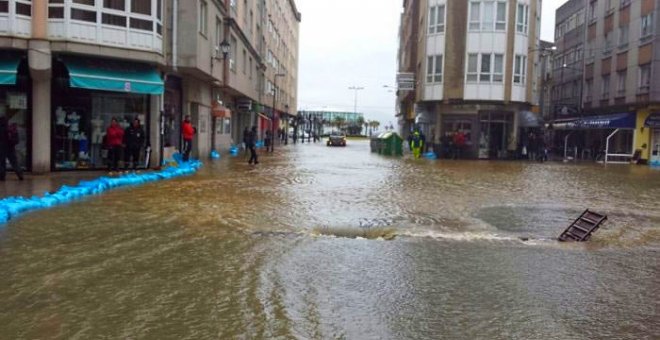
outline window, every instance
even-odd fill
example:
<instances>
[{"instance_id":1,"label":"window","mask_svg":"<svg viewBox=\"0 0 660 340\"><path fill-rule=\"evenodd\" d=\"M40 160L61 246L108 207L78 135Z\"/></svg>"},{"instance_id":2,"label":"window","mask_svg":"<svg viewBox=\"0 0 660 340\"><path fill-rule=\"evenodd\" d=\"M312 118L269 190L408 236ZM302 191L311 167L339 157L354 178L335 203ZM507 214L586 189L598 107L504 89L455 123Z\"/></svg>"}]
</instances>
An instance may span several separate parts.
<instances>
[{"instance_id":1,"label":"window","mask_svg":"<svg viewBox=\"0 0 660 340\"><path fill-rule=\"evenodd\" d=\"M602 98L607 98L609 97L610 81L610 75L604 75L606 76L602 76L602 89L601 94Z\"/></svg>"},{"instance_id":2,"label":"window","mask_svg":"<svg viewBox=\"0 0 660 340\"><path fill-rule=\"evenodd\" d=\"M95 0L73 0L74 5L75 4L78 4L90 6L95 6Z\"/></svg>"},{"instance_id":3,"label":"window","mask_svg":"<svg viewBox=\"0 0 660 340\"><path fill-rule=\"evenodd\" d=\"M528 26L528 15L529 17L528 9L528 5L520 4L518 4L517 9L517 14L516 31L520 33L527 34Z\"/></svg>"},{"instance_id":4,"label":"window","mask_svg":"<svg viewBox=\"0 0 660 340\"><path fill-rule=\"evenodd\" d=\"M469 29L470 30L480 30L481 27L480 22L480 13L481 3L479 2L471 2L470 5Z\"/></svg>"},{"instance_id":5,"label":"window","mask_svg":"<svg viewBox=\"0 0 660 340\"><path fill-rule=\"evenodd\" d=\"M640 65L639 72L640 75L639 80L639 86L640 92L642 91L647 92L649 88L650 83L651 71L651 66L650 64L646 64L644 65Z\"/></svg>"},{"instance_id":6,"label":"window","mask_svg":"<svg viewBox=\"0 0 660 340\"><path fill-rule=\"evenodd\" d=\"M621 96L621 95L625 94L626 81L627 71L617 72L617 95Z\"/></svg>"},{"instance_id":7,"label":"window","mask_svg":"<svg viewBox=\"0 0 660 340\"><path fill-rule=\"evenodd\" d=\"M478 79L478 54L470 54L468 55L467 72L467 82L476 82Z\"/></svg>"},{"instance_id":8,"label":"window","mask_svg":"<svg viewBox=\"0 0 660 340\"><path fill-rule=\"evenodd\" d=\"M150 0L140 0L138 1L131 1L131 12L133 13L147 15L151 15L151 5L152 1Z\"/></svg>"},{"instance_id":9,"label":"window","mask_svg":"<svg viewBox=\"0 0 660 340\"><path fill-rule=\"evenodd\" d=\"M103 7L107 9L112 9L116 10L125 11L125 0L103 0Z\"/></svg>"},{"instance_id":10,"label":"window","mask_svg":"<svg viewBox=\"0 0 660 340\"><path fill-rule=\"evenodd\" d=\"M489 54L482 54L481 57L481 64L479 76L479 81L482 82L490 82L491 78L491 55Z\"/></svg>"},{"instance_id":11,"label":"window","mask_svg":"<svg viewBox=\"0 0 660 340\"><path fill-rule=\"evenodd\" d=\"M242 64L242 70L243 74L247 74L247 53L245 49L243 49L242 55L243 53Z\"/></svg>"},{"instance_id":12,"label":"window","mask_svg":"<svg viewBox=\"0 0 660 340\"><path fill-rule=\"evenodd\" d=\"M429 56L427 59L427 83L442 83L443 58L442 54L435 56Z\"/></svg>"},{"instance_id":13,"label":"window","mask_svg":"<svg viewBox=\"0 0 660 340\"><path fill-rule=\"evenodd\" d=\"M641 37L645 37L650 35L652 34L653 26L653 13L651 13L641 18Z\"/></svg>"},{"instance_id":14,"label":"window","mask_svg":"<svg viewBox=\"0 0 660 340\"><path fill-rule=\"evenodd\" d=\"M493 78L493 82L500 83L503 81L504 65L504 58L503 54L495 54L494 57Z\"/></svg>"},{"instance_id":15,"label":"window","mask_svg":"<svg viewBox=\"0 0 660 340\"><path fill-rule=\"evenodd\" d=\"M514 83L517 84L521 84L521 85L525 84L526 79L526 67L527 67L526 63L527 57L522 55L516 55L515 57L514 68Z\"/></svg>"},{"instance_id":16,"label":"window","mask_svg":"<svg viewBox=\"0 0 660 340\"><path fill-rule=\"evenodd\" d=\"M16 14L18 15L27 16L31 16L31 10L32 8L30 4L29 4L18 2L15 3L16 7Z\"/></svg>"},{"instance_id":17,"label":"window","mask_svg":"<svg viewBox=\"0 0 660 340\"><path fill-rule=\"evenodd\" d=\"M252 79L253 73L253 60L250 56L249 58L249 79Z\"/></svg>"},{"instance_id":18,"label":"window","mask_svg":"<svg viewBox=\"0 0 660 340\"><path fill-rule=\"evenodd\" d=\"M584 88L585 94L585 100L589 102L590 101L591 101L592 96L593 80L590 79L585 81L585 90Z\"/></svg>"},{"instance_id":19,"label":"window","mask_svg":"<svg viewBox=\"0 0 660 340\"><path fill-rule=\"evenodd\" d=\"M628 24L623 26L619 27L619 46L623 46L628 44L629 28Z\"/></svg>"},{"instance_id":20,"label":"window","mask_svg":"<svg viewBox=\"0 0 660 340\"><path fill-rule=\"evenodd\" d=\"M207 2L204 0L200 0L199 3L199 16L198 20L199 24L199 32L204 35L208 34L207 33L207 23L208 9Z\"/></svg>"},{"instance_id":21,"label":"window","mask_svg":"<svg viewBox=\"0 0 660 340\"><path fill-rule=\"evenodd\" d=\"M613 1L611 0L606 0L605 3L606 4L605 9L606 13L607 13L614 9L613 5Z\"/></svg>"},{"instance_id":22,"label":"window","mask_svg":"<svg viewBox=\"0 0 660 340\"><path fill-rule=\"evenodd\" d=\"M135 18L130 18L130 27L136 29L148 31L152 31L153 29L153 25L152 21L148 20L144 20Z\"/></svg>"},{"instance_id":23,"label":"window","mask_svg":"<svg viewBox=\"0 0 660 340\"><path fill-rule=\"evenodd\" d=\"M83 10L75 8L71 8L71 19L95 23L96 21L96 12L92 11Z\"/></svg>"},{"instance_id":24,"label":"window","mask_svg":"<svg viewBox=\"0 0 660 340\"><path fill-rule=\"evenodd\" d=\"M445 5L438 6L432 6L429 10L429 17L428 21L429 29L429 34L443 33L445 29Z\"/></svg>"},{"instance_id":25,"label":"window","mask_svg":"<svg viewBox=\"0 0 660 340\"><path fill-rule=\"evenodd\" d=\"M223 40L222 27L222 22L220 18L218 17L216 17L215 37L215 44L216 48L219 48L220 45Z\"/></svg>"},{"instance_id":26,"label":"window","mask_svg":"<svg viewBox=\"0 0 660 340\"><path fill-rule=\"evenodd\" d=\"M596 18L596 0L589 2L589 20L595 20Z\"/></svg>"},{"instance_id":27,"label":"window","mask_svg":"<svg viewBox=\"0 0 660 340\"><path fill-rule=\"evenodd\" d=\"M102 23L108 25L116 26L121 27L126 27L126 23L127 23L126 17L122 16L114 15L106 13L102 13Z\"/></svg>"},{"instance_id":28,"label":"window","mask_svg":"<svg viewBox=\"0 0 660 340\"><path fill-rule=\"evenodd\" d=\"M611 52L613 43L613 32L611 31L606 33L605 34L605 48L603 52L605 54Z\"/></svg>"},{"instance_id":29,"label":"window","mask_svg":"<svg viewBox=\"0 0 660 340\"><path fill-rule=\"evenodd\" d=\"M494 3L492 2L482 2L482 30L492 30L494 25Z\"/></svg>"},{"instance_id":30,"label":"window","mask_svg":"<svg viewBox=\"0 0 660 340\"><path fill-rule=\"evenodd\" d=\"M234 72L236 72L236 67L235 62L236 64L235 58L237 54L237 39L233 36L231 36L231 49L230 60L229 65L230 63L230 69Z\"/></svg>"},{"instance_id":31,"label":"window","mask_svg":"<svg viewBox=\"0 0 660 340\"><path fill-rule=\"evenodd\" d=\"M8 13L9 11L9 4L7 0L2 0L4 1L0 1L0 13Z\"/></svg>"},{"instance_id":32,"label":"window","mask_svg":"<svg viewBox=\"0 0 660 340\"><path fill-rule=\"evenodd\" d=\"M496 24L495 29L503 31L506 30L506 2L497 2Z\"/></svg>"}]
</instances>

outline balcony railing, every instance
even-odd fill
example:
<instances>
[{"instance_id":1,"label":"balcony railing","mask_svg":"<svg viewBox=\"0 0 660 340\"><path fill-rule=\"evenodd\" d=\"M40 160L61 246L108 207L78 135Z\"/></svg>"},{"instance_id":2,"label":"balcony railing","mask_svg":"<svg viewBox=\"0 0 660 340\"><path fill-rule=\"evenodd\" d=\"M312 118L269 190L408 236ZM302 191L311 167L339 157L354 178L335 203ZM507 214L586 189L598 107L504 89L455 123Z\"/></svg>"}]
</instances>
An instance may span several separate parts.
<instances>
[{"instance_id":1,"label":"balcony railing","mask_svg":"<svg viewBox=\"0 0 660 340\"><path fill-rule=\"evenodd\" d=\"M49 38L53 40L63 40L148 51L162 53L163 48L162 29L162 0L143 0L136 5L133 12L128 8L104 8L105 1L96 0L90 2L95 5L84 5L66 1L60 4L49 3L48 24Z\"/></svg>"}]
</instances>

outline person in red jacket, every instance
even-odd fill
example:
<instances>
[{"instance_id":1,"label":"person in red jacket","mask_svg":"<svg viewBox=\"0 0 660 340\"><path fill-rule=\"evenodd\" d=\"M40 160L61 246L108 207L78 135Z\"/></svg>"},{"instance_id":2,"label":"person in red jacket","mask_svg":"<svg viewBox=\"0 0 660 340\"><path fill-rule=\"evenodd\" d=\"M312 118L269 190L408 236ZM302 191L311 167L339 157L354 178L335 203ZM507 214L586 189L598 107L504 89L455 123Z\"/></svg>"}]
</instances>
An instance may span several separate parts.
<instances>
[{"instance_id":1,"label":"person in red jacket","mask_svg":"<svg viewBox=\"0 0 660 340\"><path fill-rule=\"evenodd\" d=\"M182 126L183 148L183 160L188 162L190 154L192 148L192 141L196 130L193 126L190 120L190 116L186 115L183 122Z\"/></svg>"},{"instance_id":2,"label":"person in red jacket","mask_svg":"<svg viewBox=\"0 0 660 340\"><path fill-rule=\"evenodd\" d=\"M117 118L112 118L111 123L106 132L106 142L108 149L109 171L119 171L119 162L123 145L124 131L118 123Z\"/></svg>"}]
</instances>

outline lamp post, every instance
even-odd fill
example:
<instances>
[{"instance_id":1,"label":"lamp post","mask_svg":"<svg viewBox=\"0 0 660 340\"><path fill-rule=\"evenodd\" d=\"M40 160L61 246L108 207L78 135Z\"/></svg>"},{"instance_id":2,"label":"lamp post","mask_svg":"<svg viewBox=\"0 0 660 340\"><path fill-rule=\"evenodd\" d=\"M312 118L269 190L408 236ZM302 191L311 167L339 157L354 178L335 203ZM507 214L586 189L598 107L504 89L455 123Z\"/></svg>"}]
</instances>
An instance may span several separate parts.
<instances>
[{"instance_id":1,"label":"lamp post","mask_svg":"<svg viewBox=\"0 0 660 340\"><path fill-rule=\"evenodd\" d=\"M216 48L213 56L211 62L211 76L213 76L214 60L221 60L226 61L230 51L231 45L224 39ZM211 130L212 145L211 149L215 151L216 143L216 132L215 134L216 128L217 122L215 121L218 119L214 116L212 120L212 132ZM227 71L223 66L223 84L226 84L226 75ZM219 96L215 99L218 105L222 107L222 103L220 100ZM219 58L217 54L219 50L222 54L222 58Z\"/></svg>"},{"instance_id":2,"label":"lamp post","mask_svg":"<svg viewBox=\"0 0 660 340\"><path fill-rule=\"evenodd\" d=\"M364 87L356 86L352 86L347 89L352 90L355 92L354 101L354 113L357 113L357 107L358 91L366 89Z\"/></svg>"},{"instance_id":3,"label":"lamp post","mask_svg":"<svg viewBox=\"0 0 660 340\"><path fill-rule=\"evenodd\" d=\"M279 73L274 75L274 79L273 100L272 110L271 131L271 135L270 152L274 152L274 145L275 121L276 101L276 97L278 92L277 87L277 81L278 77L284 77L285 75L286 74Z\"/></svg>"}]
</instances>

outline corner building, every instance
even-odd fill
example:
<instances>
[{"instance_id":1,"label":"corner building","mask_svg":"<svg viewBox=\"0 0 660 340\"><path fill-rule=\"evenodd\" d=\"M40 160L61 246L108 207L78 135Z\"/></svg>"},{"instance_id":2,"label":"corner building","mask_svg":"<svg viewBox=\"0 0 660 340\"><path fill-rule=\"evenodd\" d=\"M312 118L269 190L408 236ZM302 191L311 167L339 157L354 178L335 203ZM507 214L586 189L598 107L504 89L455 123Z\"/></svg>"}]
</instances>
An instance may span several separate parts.
<instances>
[{"instance_id":1,"label":"corner building","mask_svg":"<svg viewBox=\"0 0 660 340\"><path fill-rule=\"evenodd\" d=\"M124 127L135 118L140 119L147 133L147 142L155 150L150 157L159 158L158 115L164 84L159 70L164 64L163 51L163 9L161 0L117 0L111 1L91 0L69 1L59 0L43 1L9 0L0 2L0 112L8 117L18 128L21 143L18 147L19 163L26 169L38 173L54 170L71 170L105 168L103 145L103 135L112 118L117 118Z\"/></svg>"},{"instance_id":2,"label":"corner building","mask_svg":"<svg viewBox=\"0 0 660 340\"><path fill-rule=\"evenodd\" d=\"M418 43L408 48L416 49L416 53L414 121L438 147L455 131L462 131L466 136L466 147L463 153L463 158L502 159L513 156L522 144L521 136L532 126L525 126L525 118L538 112L538 82L535 77L538 66L541 0L483 0L479 1L449 0L425 0L418 3L418 8L404 7L404 18L417 18L420 29ZM418 10L420 15L405 15L407 10Z\"/></svg>"}]
</instances>

